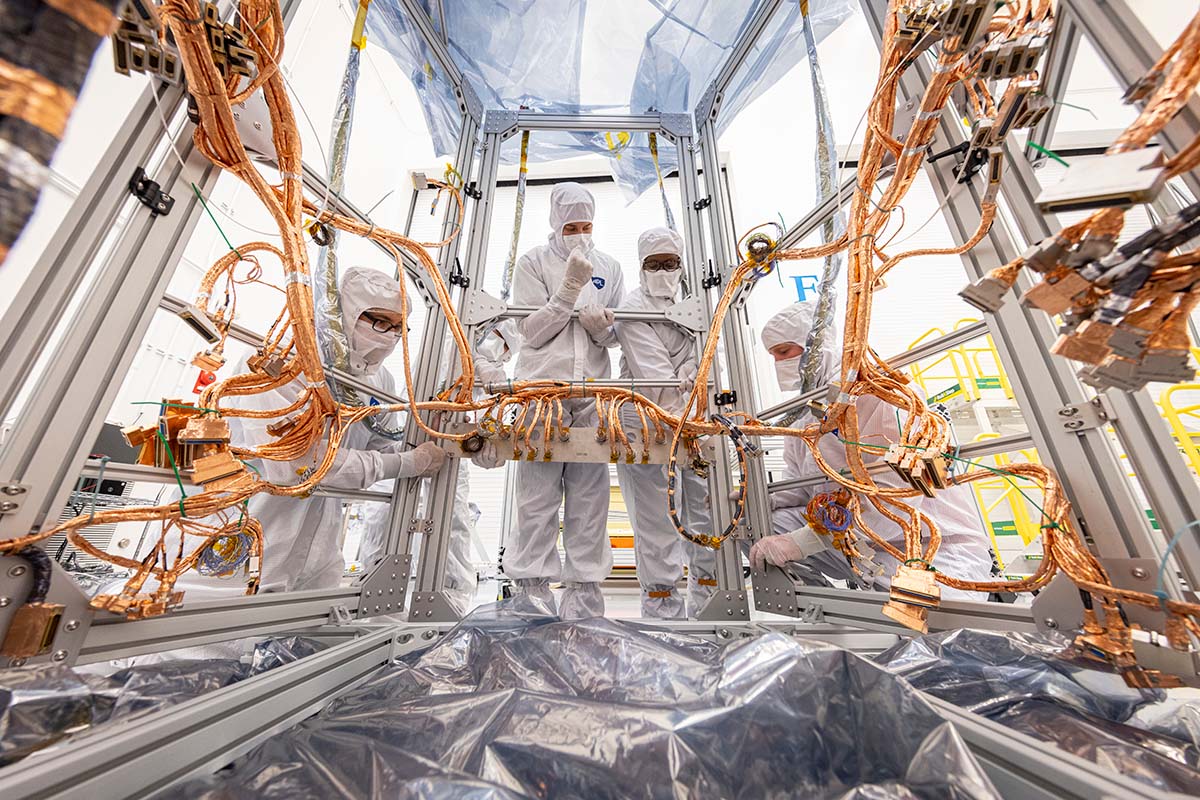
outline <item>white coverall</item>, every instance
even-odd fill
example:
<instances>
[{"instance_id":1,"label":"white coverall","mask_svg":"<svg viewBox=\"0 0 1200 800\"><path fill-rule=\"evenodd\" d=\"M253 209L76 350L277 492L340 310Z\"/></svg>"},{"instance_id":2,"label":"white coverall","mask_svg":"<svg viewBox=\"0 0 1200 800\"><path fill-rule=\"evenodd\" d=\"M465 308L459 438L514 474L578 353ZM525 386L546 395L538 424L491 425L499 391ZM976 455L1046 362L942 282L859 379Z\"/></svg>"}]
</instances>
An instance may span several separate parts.
<instances>
[{"instance_id":1,"label":"white coverall","mask_svg":"<svg viewBox=\"0 0 1200 800\"><path fill-rule=\"evenodd\" d=\"M670 518L667 503L667 466L617 463L617 475L634 532L634 547L642 598L641 607L643 617L676 618L685 616L685 602L674 589L686 554L688 562L688 590L686 614L695 617L714 592L717 551L693 545L678 534ZM638 392L672 413L681 413L687 395L682 389L694 379L698 368L693 336L671 323L624 321L614 326L621 346L620 377L626 380L677 380L684 386L663 388L639 388ZM681 463L677 471L676 506L680 521L688 531L712 534L712 523L708 503L708 483ZM676 302L681 268L674 276L675 290L668 296L663 296L670 289L647 286L647 271L641 270L642 283L626 295L622 309L664 310ZM666 228L652 228L641 235L638 244L640 262L650 255L672 254L682 259L683 242L677 233ZM636 451L641 435L641 424L635 410L627 406L621 410L624 429Z\"/></svg>"},{"instance_id":2,"label":"white coverall","mask_svg":"<svg viewBox=\"0 0 1200 800\"><path fill-rule=\"evenodd\" d=\"M992 559L970 489L962 486L939 490L932 499L919 494L904 501L932 518L938 525L943 538L932 565L948 574L970 580L990 580ZM771 494L773 526L777 535L806 527L805 507L814 495L836 490L837 484L829 482ZM870 442L899 441L900 430L895 407L869 394L856 400L860 440ZM814 305L797 303L782 309L764 327L761 340L767 349L787 341L803 345L813 321ZM804 560L799 571L804 578L820 580L809 568L828 577L843 580L856 579L842 553L828 548ZM786 437L784 444L785 478L806 477L821 473L806 445L795 437ZM903 552L904 542L899 526L882 515L872 504L862 503L863 522ZM821 438L819 445L823 459L835 470L848 468L844 446L832 433ZM837 362L836 331L830 331L817 380L822 383L832 380ZM882 590L887 588L899 562L879 549L873 559L886 568L873 587ZM943 599L987 600L981 593L959 591L943 585L940 592ZM907 486L891 472L874 472L873 477L878 485L889 487ZM863 461L868 465L883 458L863 450ZM859 540L870 547L870 541L860 533ZM784 391L794 390L796 386L783 386ZM812 424L803 420L798 425Z\"/></svg>"},{"instance_id":3,"label":"white coverall","mask_svg":"<svg viewBox=\"0 0 1200 800\"><path fill-rule=\"evenodd\" d=\"M607 348L618 344L611 326L595 337L571 313L592 304L614 309L625 293L619 262L592 247L589 240L564 240L563 227L572 222L590 222L595 214L592 195L577 183L557 184L551 195L550 232L547 244L533 248L517 261L513 283L513 305L538 307L518 325L522 338L513 377L521 380L607 378L612 372ZM504 553L503 572L516 581L518 590L549 598L548 582L562 579L566 585L558 610L563 619L603 615L604 603L599 583L611 572L612 556L607 527L610 488L606 464L520 462L517 466L517 526ZM592 263L592 281L583 286L572 308L556 294L566 274L571 245L577 246ZM594 427L597 421L594 401L584 399L564 400L563 426ZM561 564L557 550L560 506L562 511L562 534L567 563Z\"/></svg>"},{"instance_id":4,"label":"white coverall","mask_svg":"<svg viewBox=\"0 0 1200 800\"><path fill-rule=\"evenodd\" d=\"M344 571L341 541L343 509L341 500L334 497L291 498L259 493L249 500L249 513L263 524L263 554L259 592L292 591L337 587ZM342 312L350 350L350 372L389 393L394 393L394 377L380 365L391 349L359 341L354 329L362 313L371 308L402 311L398 282L381 271L352 266L343 272L340 284ZM360 421L346 429L333 465L320 484L339 488L366 489L383 480L389 491L394 478L416 476L426 456L377 434ZM323 438L302 458L289 462L262 460L252 462L264 479L283 485L295 485L320 463L328 444ZM240 568L226 578L209 577L190 570L176 583L190 601L245 593L245 579ZM244 396L229 396L222 401L231 407L261 410L285 408L299 398L307 382L303 376L275 390ZM233 442L254 447L273 441L265 426L278 420L229 417ZM397 424L393 414L381 414L380 422L391 429ZM168 553L177 546L178 538L166 544ZM390 343L393 349L400 335L397 331ZM370 403L371 398L360 393L363 403Z\"/></svg>"}]
</instances>

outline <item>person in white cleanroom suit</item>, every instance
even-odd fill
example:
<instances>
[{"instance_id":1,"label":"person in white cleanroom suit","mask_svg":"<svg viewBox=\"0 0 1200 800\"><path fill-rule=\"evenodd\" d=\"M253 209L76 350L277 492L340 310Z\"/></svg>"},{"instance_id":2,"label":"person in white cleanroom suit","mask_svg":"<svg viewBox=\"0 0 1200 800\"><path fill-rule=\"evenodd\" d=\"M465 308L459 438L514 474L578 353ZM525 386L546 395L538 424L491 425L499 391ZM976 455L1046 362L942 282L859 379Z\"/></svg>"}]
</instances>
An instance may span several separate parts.
<instances>
[{"instance_id":1,"label":"person in white cleanroom suit","mask_svg":"<svg viewBox=\"0 0 1200 800\"><path fill-rule=\"evenodd\" d=\"M685 615L685 603L675 587L686 554L689 575L686 615L696 616L715 589L716 550L694 545L680 536L669 517L667 501L668 478L666 465L617 463L617 475L633 528L637 573L642 593L641 608L644 617L677 618ZM663 388L638 388L638 392L673 414L681 413L698 371L694 337L672 323L623 321L615 325L622 352L620 378L638 380L676 380L679 386ZM639 236L640 285L627 293L621 308L663 311L678 300L683 273L683 239L668 228L652 228ZM712 534L707 482L681 463L676 474L676 508L680 521L688 531ZM641 435L641 421L632 407L622 408L622 424L636 452Z\"/></svg>"},{"instance_id":2,"label":"person in white cleanroom suit","mask_svg":"<svg viewBox=\"0 0 1200 800\"><path fill-rule=\"evenodd\" d=\"M524 254L517 262L513 283L513 305L537 308L518 325L521 338L514 375L518 380L549 379L579 381L610 376L611 368L607 348L617 345L611 309L619 304L625 290L618 261L594 248L591 239L594 201L590 193L578 183L562 183L552 190L548 242ZM607 527L610 488L606 464L521 461L517 466L517 525L504 554L503 571L515 581L517 592L531 593L552 604L548 583L562 579L566 586L557 612L565 619L604 614L604 602L599 583L611 573L612 556ZM597 422L594 400L584 398L565 399L563 425L592 428ZM563 513L562 534L566 558L562 564L557 551L560 507Z\"/></svg>"},{"instance_id":3,"label":"person in white cleanroom suit","mask_svg":"<svg viewBox=\"0 0 1200 800\"><path fill-rule=\"evenodd\" d=\"M249 513L263 525L263 552L259 592L336 588L345 569L341 542L343 503L339 498L316 496L297 498L259 494L249 500ZM339 286L343 321L349 347L349 372L388 393L395 393L395 381L381 363L396 347L405 327L399 284L384 272L352 266L343 272ZM436 443L425 443L412 450L372 431L362 421L346 429L333 465L321 481L322 486L363 490L381 481L426 476L438 472L446 454ZM261 459L250 462L264 479L283 485L295 485L318 466L327 449L327 439L321 439L302 458L286 462ZM182 576L176 587L185 591L185 602L244 593L245 579L242 568L225 577L205 576L193 570ZM223 400L228 406L257 410L284 409L299 399L308 381L303 375L274 390L246 396L229 396ZM259 446L272 441L265 427L280 420L229 416L232 442L240 446ZM380 422L390 428L397 424L393 414L380 414ZM178 538L167 542L167 553L178 547ZM373 398L359 391L361 402L371 403ZM233 374L248 371L243 362Z\"/></svg>"},{"instance_id":4,"label":"person in white cleanroom suit","mask_svg":"<svg viewBox=\"0 0 1200 800\"><path fill-rule=\"evenodd\" d=\"M752 564L760 570L765 562L778 566L799 565L795 571L807 581L822 583L822 577L858 582L843 554L830 547L830 538L818 536L808 528L804 514L806 505L814 495L836 490L837 484L828 482L771 494L775 535L765 537L754 544L750 554ZM961 486L936 491L936 497L915 496L904 501L934 519L943 537L932 566L950 575L970 580L990 580L992 562L988 545L969 487ZM784 308L769 320L762 330L762 343L773 356L779 387L786 392L800 389L799 368L804 345L813 322L814 304L798 303ZM868 394L856 400L861 440L876 443L899 441L900 427L895 408L876 397ZM821 474L807 446L796 437L784 438L785 477L792 478ZM867 502L862 503L862 519L873 530L903 552L904 542L900 528ZM831 330L820 358L818 381L823 384L835 378L838 361L835 331ZM844 446L831 432L820 439L821 456L835 470L847 468ZM876 589L886 589L899 562L880 550L872 558L885 569L874 583ZM985 594L957 590L940 586L942 599L986 600ZM897 487L908 485L891 472L874 472L872 477L880 486ZM863 451L863 459L868 465L882 457ZM860 549L871 544L865 535L859 534Z\"/></svg>"}]
</instances>

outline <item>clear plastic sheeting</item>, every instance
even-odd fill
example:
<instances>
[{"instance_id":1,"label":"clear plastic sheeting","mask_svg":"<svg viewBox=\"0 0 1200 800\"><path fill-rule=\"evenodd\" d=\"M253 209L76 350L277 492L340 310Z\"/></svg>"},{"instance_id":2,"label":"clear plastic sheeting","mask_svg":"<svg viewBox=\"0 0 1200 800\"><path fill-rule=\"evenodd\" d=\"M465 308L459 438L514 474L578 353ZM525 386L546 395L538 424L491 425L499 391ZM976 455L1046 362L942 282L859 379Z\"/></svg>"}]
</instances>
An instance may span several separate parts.
<instances>
[{"instance_id":1,"label":"clear plastic sheeting","mask_svg":"<svg viewBox=\"0 0 1200 800\"><path fill-rule=\"evenodd\" d=\"M442 0L449 51L459 69L480 97L484 108L525 109L547 113L645 113L649 111L691 113L765 0L649 0L621 14L611 4L573 0L492 0L484 5L468 0ZM367 20L371 41L383 47L414 82L422 101L435 150L442 155L453 153L460 114L454 94L443 89L445 77L405 15L400 0L374 0ZM720 127L729 123L734 116L795 66L806 53L800 0L785 0L724 94ZM614 131L594 133L534 133L529 148L529 160L541 162L587 154L608 155L614 176L631 200L658 181L645 135ZM606 84L581 91L585 54L625 52L613 43L644 42L631 77L626 64L614 64L604 72ZM818 43L854 12L856 0L808 0L813 33ZM673 148L659 148L663 174L678 166ZM501 160L512 164L516 153L506 147ZM628 97L627 103L611 103L612 97Z\"/></svg>"},{"instance_id":2,"label":"clear plastic sheeting","mask_svg":"<svg viewBox=\"0 0 1200 800\"><path fill-rule=\"evenodd\" d=\"M326 647L323 643L303 637L286 637L258 642L247 662L234 658L183 659L122 668L109 675L89 674L64 665L48 664L0 670L0 765L9 764L72 734L109 721L183 702L305 657Z\"/></svg>"},{"instance_id":3,"label":"clear plastic sheeting","mask_svg":"<svg viewBox=\"0 0 1200 800\"><path fill-rule=\"evenodd\" d=\"M911 687L868 661L834 646L770 633L722 645L606 618L567 622L543 614L524 597L478 610L428 650L385 668L312 718L270 740L219 773L165 790L162 797L295 797L666 798L670 797L989 798L997 794L957 735Z\"/></svg>"},{"instance_id":4,"label":"clear plastic sheeting","mask_svg":"<svg viewBox=\"0 0 1200 800\"><path fill-rule=\"evenodd\" d=\"M1186 699L1188 693L1131 688L1108 666L1075 657L1066 637L993 632L964 629L915 638L899 644L877 657L878 662L924 691L1107 768L1163 790L1200 795L1200 702Z\"/></svg>"}]
</instances>

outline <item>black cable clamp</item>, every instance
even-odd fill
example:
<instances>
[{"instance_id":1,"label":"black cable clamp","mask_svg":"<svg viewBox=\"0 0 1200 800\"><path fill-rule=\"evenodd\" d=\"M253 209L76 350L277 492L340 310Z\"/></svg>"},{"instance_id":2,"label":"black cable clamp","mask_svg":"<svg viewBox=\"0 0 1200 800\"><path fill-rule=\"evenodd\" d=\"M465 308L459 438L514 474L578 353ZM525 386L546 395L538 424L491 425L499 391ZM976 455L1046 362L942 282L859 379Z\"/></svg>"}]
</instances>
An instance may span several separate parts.
<instances>
[{"instance_id":1,"label":"black cable clamp","mask_svg":"<svg viewBox=\"0 0 1200 800\"><path fill-rule=\"evenodd\" d=\"M321 247L327 247L332 241L332 233L328 225L318 221L314 221L307 229L314 243Z\"/></svg>"},{"instance_id":2,"label":"black cable clamp","mask_svg":"<svg viewBox=\"0 0 1200 800\"><path fill-rule=\"evenodd\" d=\"M696 211L700 211L710 206L712 201L712 197L704 197L693 202L693 207Z\"/></svg>"},{"instance_id":3,"label":"black cable clamp","mask_svg":"<svg viewBox=\"0 0 1200 800\"><path fill-rule=\"evenodd\" d=\"M464 186L463 190L463 194L477 201L482 200L482 192L475 181L472 181Z\"/></svg>"},{"instance_id":4,"label":"black cable clamp","mask_svg":"<svg viewBox=\"0 0 1200 800\"><path fill-rule=\"evenodd\" d=\"M174 205L174 198L161 190L160 184L148 178L143 168L138 166L134 172L129 182L128 187L131 194L151 210L152 216L168 216Z\"/></svg>"},{"instance_id":5,"label":"black cable clamp","mask_svg":"<svg viewBox=\"0 0 1200 800\"><path fill-rule=\"evenodd\" d=\"M701 280L702 289L706 290L722 284L722 276L714 270L712 260L709 258L707 276Z\"/></svg>"},{"instance_id":6,"label":"black cable clamp","mask_svg":"<svg viewBox=\"0 0 1200 800\"><path fill-rule=\"evenodd\" d=\"M735 390L728 390L726 391L719 392L714 395L714 404L719 407L730 405L735 405L737 401L737 395Z\"/></svg>"},{"instance_id":7,"label":"black cable clamp","mask_svg":"<svg viewBox=\"0 0 1200 800\"><path fill-rule=\"evenodd\" d=\"M464 275L459 259L455 256L454 267L449 277L449 283L452 285L457 285L465 289L469 288L470 284L470 278Z\"/></svg>"}]
</instances>

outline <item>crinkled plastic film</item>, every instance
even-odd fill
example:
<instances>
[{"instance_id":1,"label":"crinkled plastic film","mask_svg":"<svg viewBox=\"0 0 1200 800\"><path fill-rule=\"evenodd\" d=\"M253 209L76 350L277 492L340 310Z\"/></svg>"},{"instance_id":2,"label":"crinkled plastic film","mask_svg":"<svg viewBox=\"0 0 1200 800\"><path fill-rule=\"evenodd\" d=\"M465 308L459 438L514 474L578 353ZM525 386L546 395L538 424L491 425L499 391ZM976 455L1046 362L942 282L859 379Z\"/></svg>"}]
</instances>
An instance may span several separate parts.
<instances>
[{"instance_id":1,"label":"crinkled plastic film","mask_svg":"<svg viewBox=\"0 0 1200 800\"><path fill-rule=\"evenodd\" d=\"M834 646L769 634L721 645L609 619L562 622L522 599L479 610L429 650L384 669L312 718L267 742L220 773L167 790L171 797L577 797L600 798L673 797L996 797L993 788L956 734L911 687L868 661Z\"/></svg>"},{"instance_id":2,"label":"crinkled plastic film","mask_svg":"<svg viewBox=\"0 0 1200 800\"><path fill-rule=\"evenodd\" d=\"M1163 790L1200 795L1200 703L1174 691L1130 688L1112 668L1074 656L1066 637L1005 633L965 629L917 637L899 644L879 656L877 661L921 690L1107 768Z\"/></svg>"},{"instance_id":3,"label":"crinkled plastic film","mask_svg":"<svg viewBox=\"0 0 1200 800\"><path fill-rule=\"evenodd\" d=\"M107 675L57 664L47 664L0 670L0 765L15 762L66 737L106 722L174 705L284 665L324 649L325 645L315 640L298 636L264 640L255 645L248 663L238 658L186 658L121 668Z\"/></svg>"}]
</instances>

